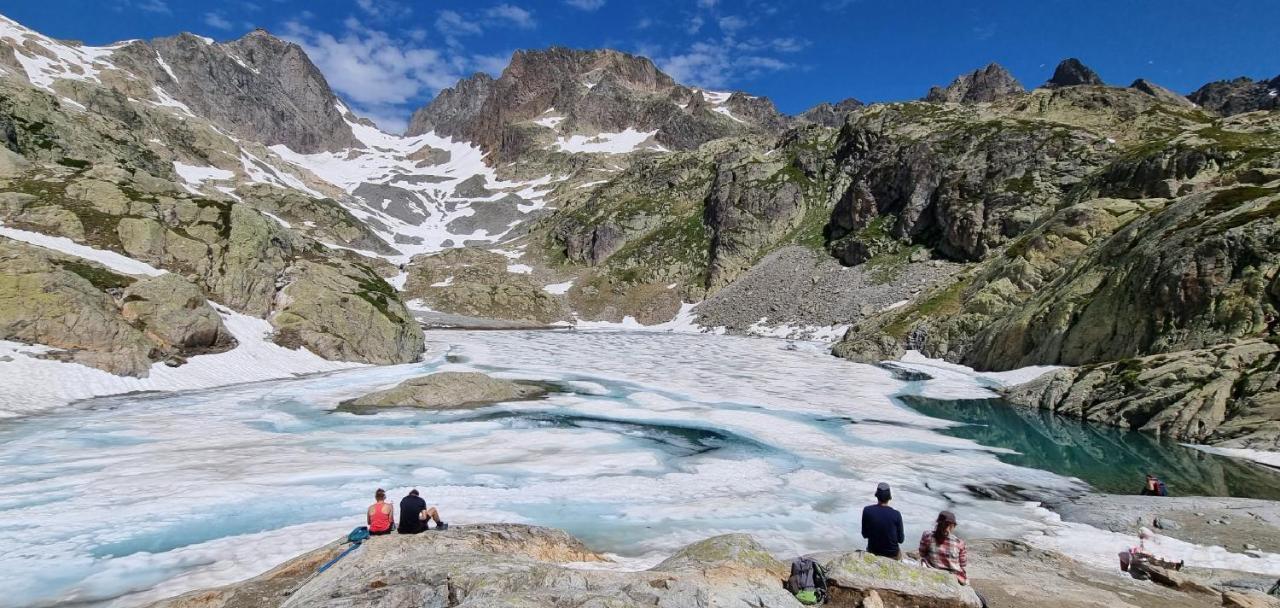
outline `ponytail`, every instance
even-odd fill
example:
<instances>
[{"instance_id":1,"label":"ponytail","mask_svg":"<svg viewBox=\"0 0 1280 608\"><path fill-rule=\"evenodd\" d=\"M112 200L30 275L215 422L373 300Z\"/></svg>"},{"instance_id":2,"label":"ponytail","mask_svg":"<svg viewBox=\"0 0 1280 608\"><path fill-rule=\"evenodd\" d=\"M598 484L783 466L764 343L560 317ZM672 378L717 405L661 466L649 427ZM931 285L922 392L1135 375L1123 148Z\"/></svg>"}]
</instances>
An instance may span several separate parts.
<instances>
[{"instance_id":1,"label":"ponytail","mask_svg":"<svg viewBox=\"0 0 1280 608\"><path fill-rule=\"evenodd\" d=\"M932 534L935 542L940 543L945 542L949 536L947 528L950 524L939 519Z\"/></svg>"}]
</instances>

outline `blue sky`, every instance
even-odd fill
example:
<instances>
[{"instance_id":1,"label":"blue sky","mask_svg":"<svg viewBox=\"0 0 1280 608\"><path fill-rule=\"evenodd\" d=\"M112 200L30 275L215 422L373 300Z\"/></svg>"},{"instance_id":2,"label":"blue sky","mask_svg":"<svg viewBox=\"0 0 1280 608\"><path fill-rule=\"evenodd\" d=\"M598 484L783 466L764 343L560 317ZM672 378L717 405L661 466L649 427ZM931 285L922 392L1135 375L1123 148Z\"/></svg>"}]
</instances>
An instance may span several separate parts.
<instances>
[{"instance_id":1,"label":"blue sky","mask_svg":"<svg viewBox=\"0 0 1280 608\"><path fill-rule=\"evenodd\" d=\"M1077 55L1110 83L1124 85L1141 76L1185 93L1208 81L1244 75L1269 78L1280 74L1280 0L816 0L804 2L761 0L226 0L214 3L183 0L0 0L0 12L48 35L99 44L129 38L151 38L188 30L225 41L259 26L303 44L342 97L385 127L401 128L411 111L463 76L477 71L500 72L513 50L560 45L583 48L609 47L647 55L683 83L769 95L784 112L795 113L820 102L855 97L869 102L918 98L930 87L994 60L1005 65L1029 88L1046 80L1059 59Z\"/></svg>"}]
</instances>

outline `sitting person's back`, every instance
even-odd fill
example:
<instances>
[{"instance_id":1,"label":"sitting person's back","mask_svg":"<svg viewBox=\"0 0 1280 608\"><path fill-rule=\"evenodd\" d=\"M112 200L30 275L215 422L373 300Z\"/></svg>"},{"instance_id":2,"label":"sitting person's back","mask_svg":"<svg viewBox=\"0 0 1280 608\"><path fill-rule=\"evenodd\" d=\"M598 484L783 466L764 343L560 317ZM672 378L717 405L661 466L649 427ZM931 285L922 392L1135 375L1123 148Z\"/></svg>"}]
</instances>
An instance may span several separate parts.
<instances>
[{"instance_id":1,"label":"sitting person's back","mask_svg":"<svg viewBox=\"0 0 1280 608\"><path fill-rule=\"evenodd\" d=\"M393 507L385 502L386 496L385 491L380 488L375 491L375 503L367 509L367 524L371 535L389 534L395 524Z\"/></svg>"},{"instance_id":2,"label":"sitting person's back","mask_svg":"<svg viewBox=\"0 0 1280 608\"><path fill-rule=\"evenodd\" d=\"M939 515L935 529L924 532L920 540L919 551L921 561L927 566L948 571L954 574L961 584L967 584L967 553L964 541L955 535L956 517L949 511L943 511Z\"/></svg>"},{"instance_id":3,"label":"sitting person's back","mask_svg":"<svg viewBox=\"0 0 1280 608\"><path fill-rule=\"evenodd\" d=\"M899 559L901 555L900 545L905 539L901 514L888 505L892 497L888 483L879 483L876 492L877 504L865 507L862 513L862 536L868 540L866 552L892 559Z\"/></svg>"},{"instance_id":4,"label":"sitting person's back","mask_svg":"<svg viewBox=\"0 0 1280 608\"><path fill-rule=\"evenodd\" d=\"M399 534L416 534L427 530L427 523L422 516L427 507L425 502L419 495L418 491L414 488L400 503L400 519L398 530Z\"/></svg>"}]
</instances>

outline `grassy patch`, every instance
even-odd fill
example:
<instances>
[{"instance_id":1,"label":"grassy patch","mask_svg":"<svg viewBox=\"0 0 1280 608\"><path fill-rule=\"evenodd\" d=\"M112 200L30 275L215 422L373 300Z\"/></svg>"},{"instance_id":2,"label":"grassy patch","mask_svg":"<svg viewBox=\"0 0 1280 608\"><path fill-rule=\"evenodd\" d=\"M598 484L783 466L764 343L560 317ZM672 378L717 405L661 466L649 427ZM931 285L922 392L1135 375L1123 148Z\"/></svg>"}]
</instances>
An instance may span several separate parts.
<instances>
[{"instance_id":1,"label":"grassy patch","mask_svg":"<svg viewBox=\"0 0 1280 608\"><path fill-rule=\"evenodd\" d=\"M64 166L81 170L85 169L91 166L92 163L86 160L65 157L58 160L57 163Z\"/></svg>"},{"instance_id":2,"label":"grassy patch","mask_svg":"<svg viewBox=\"0 0 1280 608\"><path fill-rule=\"evenodd\" d=\"M351 294L364 300L381 312L383 316L393 320L399 317L390 312L391 302L399 300L395 290L371 268L362 264L355 264L357 268L362 271L364 276L358 279L357 290Z\"/></svg>"},{"instance_id":3,"label":"grassy patch","mask_svg":"<svg viewBox=\"0 0 1280 608\"><path fill-rule=\"evenodd\" d=\"M884 333L895 338L902 339L913 326L920 321L932 317L949 316L961 312L963 294L971 282L971 278L966 277L941 290L935 292L925 299L917 304L911 305L909 309L901 314L895 321L884 328Z\"/></svg>"},{"instance_id":4,"label":"grassy patch","mask_svg":"<svg viewBox=\"0 0 1280 608\"><path fill-rule=\"evenodd\" d=\"M98 289L102 290L127 287L135 282L134 278L115 273L109 270L83 262L74 260L57 261L57 265L63 269L78 275L87 280Z\"/></svg>"},{"instance_id":5,"label":"grassy patch","mask_svg":"<svg viewBox=\"0 0 1280 608\"><path fill-rule=\"evenodd\" d=\"M1030 193L1035 191L1035 184L1034 175L1029 171L1025 171L1022 176L1015 178L1006 181L1003 187L1006 191L1025 194Z\"/></svg>"},{"instance_id":6,"label":"grassy patch","mask_svg":"<svg viewBox=\"0 0 1280 608\"><path fill-rule=\"evenodd\" d=\"M880 285L890 283L900 278L904 270L910 261L910 257L915 253L925 248L916 244L915 246L905 247L899 250L874 256L863 264L866 269L873 284Z\"/></svg>"}]
</instances>

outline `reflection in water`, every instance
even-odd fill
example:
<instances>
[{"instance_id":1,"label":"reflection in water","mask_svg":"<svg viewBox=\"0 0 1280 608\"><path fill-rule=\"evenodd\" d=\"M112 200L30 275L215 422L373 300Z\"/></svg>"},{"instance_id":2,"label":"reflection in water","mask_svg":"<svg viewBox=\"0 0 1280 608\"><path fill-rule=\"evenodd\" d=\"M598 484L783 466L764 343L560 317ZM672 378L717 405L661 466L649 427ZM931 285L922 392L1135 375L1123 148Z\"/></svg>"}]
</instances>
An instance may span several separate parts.
<instances>
[{"instance_id":1,"label":"reflection in water","mask_svg":"<svg viewBox=\"0 0 1280 608\"><path fill-rule=\"evenodd\" d=\"M973 440L987 446L1011 449L1019 453L998 455L1001 460L1011 464L1037 468L1080 478L1099 490L1110 493L1135 494L1140 491L1145 473L1154 473L1166 482L1171 495L1225 496L1280 499L1280 473L1246 461L1206 453L1140 432L1085 422L1060 416L1045 410L1016 406L1000 399L943 401L914 396L901 396L901 400L911 408L929 416L966 423L943 432L950 435Z\"/></svg>"}]
</instances>

